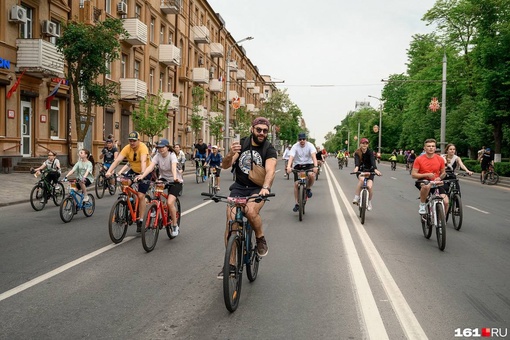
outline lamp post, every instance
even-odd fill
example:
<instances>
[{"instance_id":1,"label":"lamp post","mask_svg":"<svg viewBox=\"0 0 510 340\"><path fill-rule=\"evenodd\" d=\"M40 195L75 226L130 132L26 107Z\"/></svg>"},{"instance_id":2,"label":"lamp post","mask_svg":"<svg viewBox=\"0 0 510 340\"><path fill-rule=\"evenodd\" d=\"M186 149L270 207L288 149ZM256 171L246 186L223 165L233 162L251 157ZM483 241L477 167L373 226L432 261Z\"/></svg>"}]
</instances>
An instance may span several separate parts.
<instances>
[{"instance_id":1,"label":"lamp post","mask_svg":"<svg viewBox=\"0 0 510 340\"><path fill-rule=\"evenodd\" d=\"M349 145L350 147L350 130L348 128L344 127L339 131L341 132L345 130L348 132L346 143L347 145L347 150L350 154Z\"/></svg>"},{"instance_id":2,"label":"lamp post","mask_svg":"<svg viewBox=\"0 0 510 340\"><path fill-rule=\"evenodd\" d=\"M225 156L229 151L229 143L230 135L229 130L230 108L229 100L230 78L230 63L232 48L236 45L242 42L253 39L253 37L247 37L240 40L229 46L227 52L226 78L226 95L225 126Z\"/></svg>"},{"instance_id":3,"label":"lamp post","mask_svg":"<svg viewBox=\"0 0 510 340\"><path fill-rule=\"evenodd\" d=\"M378 100L379 100L380 103L379 108L379 120L378 139L378 152L381 153L381 144L382 126L382 104L383 100L380 98L370 95L367 96Z\"/></svg>"}]
</instances>

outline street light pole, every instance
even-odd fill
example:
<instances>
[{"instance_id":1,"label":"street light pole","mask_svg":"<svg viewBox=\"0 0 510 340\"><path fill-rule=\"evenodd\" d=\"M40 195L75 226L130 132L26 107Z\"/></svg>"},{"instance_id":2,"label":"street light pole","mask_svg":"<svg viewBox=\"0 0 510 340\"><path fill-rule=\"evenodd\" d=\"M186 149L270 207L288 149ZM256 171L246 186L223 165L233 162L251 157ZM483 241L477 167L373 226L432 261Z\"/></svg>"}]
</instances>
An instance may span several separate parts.
<instances>
[{"instance_id":1,"label":"street light pole","mask_svg":"<svg viewBox=\"0 0 510 340\"><path fill-rule=\"evenodd\" d=\"M229 143L230 135L229 131L230 109L229 99L230 79L230 63L232 48L236 45L242 42L253 39L253 37L247 37L240 40L229 46L227 51L226 80L226 99L225 106L226 104L225 115L225 156L229 151Z\"/></svg>"},{"instance_id":2,"label":"street light pole","mask_svg":"<svg viewBox=\"0 0 510 340\"><path fill-rule=\"evenodd\" d=\"M378 138L378 152L381 153L381 145L382 127L382 99L371 95L369 95L367 96L378 100L379 100L380 103L379 108L379 121Z\"/></svg>"}]
</instances>

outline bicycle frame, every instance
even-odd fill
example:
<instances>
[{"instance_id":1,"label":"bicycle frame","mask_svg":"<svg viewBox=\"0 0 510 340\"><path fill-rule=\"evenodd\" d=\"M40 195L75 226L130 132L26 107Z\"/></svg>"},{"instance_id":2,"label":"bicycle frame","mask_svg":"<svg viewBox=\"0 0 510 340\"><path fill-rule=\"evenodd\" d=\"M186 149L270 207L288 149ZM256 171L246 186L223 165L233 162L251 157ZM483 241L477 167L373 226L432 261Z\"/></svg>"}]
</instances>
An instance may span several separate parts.
<instances>
[{"instance_id":1,"label":"bicycle frame","mask_svg":"<svg viewBox=\"0 0 510 340\"><path fill-rule=\"evenodd\" d=\"M444 204L444 200L439 191L439 186L443 186L443 181L425 181L420 182L422 183L430 183L431 187L426 200L426 214L420 215L423 231L425 238L429 239L432 232L432 225L435 229L438 246L441 251L444 251L446 244L446 225ZM440 206L439 213L443 216L438 216L438 206Z\"/></svg>"},{"instance_id":2,"label":"bicycle frame","mask_svg":"<svg viewBox=\"0 0 510 340\"><path fill-rule=\"evenodd\" d=\"M165 186L165 182L156 182L155 186L154 195L152 202L153 202L157 205L156 224L161 223L162 226L166 226L170 222L169 217L169 211L166 202L162 200L162 196L166 200L168 200L168 194L164 193ZM146 225L149 221L149 219L146 219Z\"/></svg>"},{"instance_id":3,"label":"bicycle frame","mask_svg":"<svg viewBox=\"0 0 510 340\"><path fill-rule=\"evenodd\" d=\"M132 183L132 178L125 176L120 179L122 190L118 199L125 200L127 204L131 218L131 222L136 221L138 212L139 203L138 192L131 187L137 183ZM129 198L134 197L134 201L133 204Z\"/></svg>"}]
</instances>

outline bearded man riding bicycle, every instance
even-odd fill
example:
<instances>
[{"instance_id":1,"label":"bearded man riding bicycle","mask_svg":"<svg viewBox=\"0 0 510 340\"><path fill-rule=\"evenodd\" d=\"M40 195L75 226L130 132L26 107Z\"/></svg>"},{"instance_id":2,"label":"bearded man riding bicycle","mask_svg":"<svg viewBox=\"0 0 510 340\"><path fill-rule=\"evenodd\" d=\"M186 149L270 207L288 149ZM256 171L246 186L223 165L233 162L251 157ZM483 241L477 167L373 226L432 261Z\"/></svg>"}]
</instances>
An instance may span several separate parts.
<instances>
[{"instance_id":1,"label":"bearded man riding bicycle","mask_svg":"<svg viewBox=\"0 0 510 340\"><path fill-rule=\"evenodd\" d=\"M381 174L377 168L376 161L373 151L368 148L369 144L369 140L366 138L362 138L360 141L360 147L354 153L354 158L355 166L353 172L364 171L372 171L379 176L381 176ZM374 175L372 173L367 181L367 185L369 193L369 201L367 206L367 210L370 211L372 210L373 184L374 179ZM357 175L358 181L355 192L355 195L353 200L353 204L359 204L359 195L361 191L361 188L364 182L364 177Z\"/></svg>"}]
</instances>

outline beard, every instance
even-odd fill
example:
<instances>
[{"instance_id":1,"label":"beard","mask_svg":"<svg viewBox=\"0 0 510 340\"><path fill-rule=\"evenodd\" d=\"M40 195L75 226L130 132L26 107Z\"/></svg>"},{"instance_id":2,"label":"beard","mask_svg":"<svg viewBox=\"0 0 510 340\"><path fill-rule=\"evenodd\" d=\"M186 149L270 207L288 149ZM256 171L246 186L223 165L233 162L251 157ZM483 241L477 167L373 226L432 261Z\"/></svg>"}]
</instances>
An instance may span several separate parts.
<instances>
[{"instance_id":1,"label":"beard","mask_svg":"<svg viewBox=\"0 0 510 340\"><path fill-rule=\"evenodd\" d=\"M259 141L259 139L255 133L252 133L251 137L253 142L257 145L259 146L263 145L266 140L267 140L267 136L266 134L262 141Z\"/></svg>"}]
</instances>

